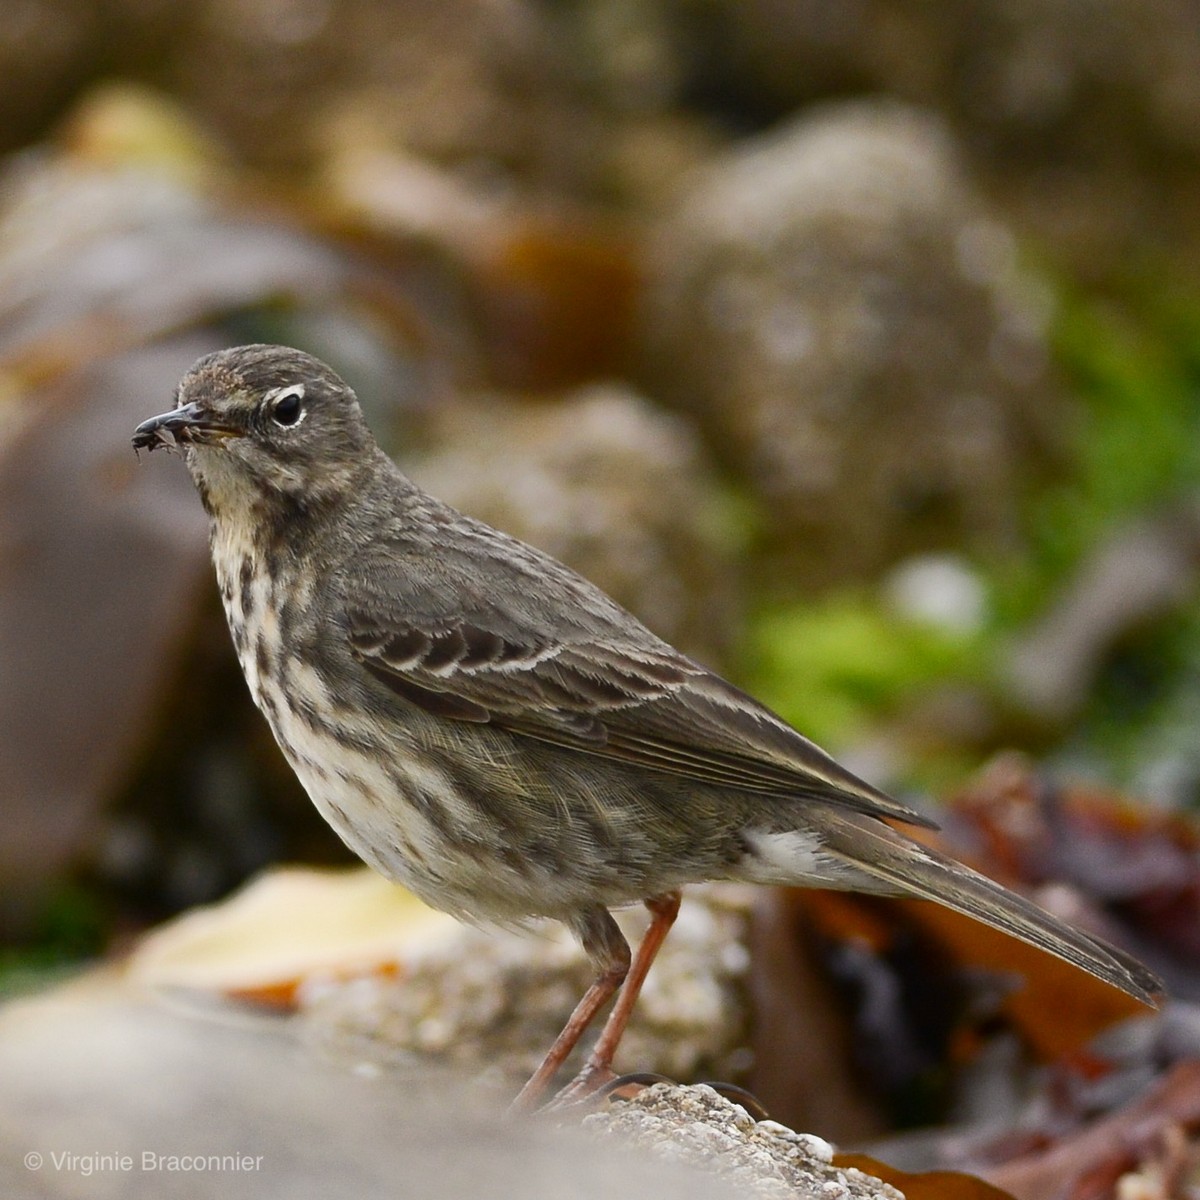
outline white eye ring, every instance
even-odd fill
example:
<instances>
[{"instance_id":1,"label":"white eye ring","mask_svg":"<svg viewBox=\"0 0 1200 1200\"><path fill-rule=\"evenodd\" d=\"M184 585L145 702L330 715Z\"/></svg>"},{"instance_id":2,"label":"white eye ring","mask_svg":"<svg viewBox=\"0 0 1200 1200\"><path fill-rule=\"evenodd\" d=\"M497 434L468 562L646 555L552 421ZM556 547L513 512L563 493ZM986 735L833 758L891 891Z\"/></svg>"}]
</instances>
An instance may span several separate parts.
<instances>
[{"instance_id":1,"label":"white eye ring","mask_svg":"<svg viewBox=\"0 0 1200 1200\"><path fill-rule=\"evenodd\" d=\"M303 403L305 388L303 384L297 384L276 389L268 393L266 399L272 421L281 428L294 428L302 422L307 414L307 410Z\"/></svg>"}]
</instances>

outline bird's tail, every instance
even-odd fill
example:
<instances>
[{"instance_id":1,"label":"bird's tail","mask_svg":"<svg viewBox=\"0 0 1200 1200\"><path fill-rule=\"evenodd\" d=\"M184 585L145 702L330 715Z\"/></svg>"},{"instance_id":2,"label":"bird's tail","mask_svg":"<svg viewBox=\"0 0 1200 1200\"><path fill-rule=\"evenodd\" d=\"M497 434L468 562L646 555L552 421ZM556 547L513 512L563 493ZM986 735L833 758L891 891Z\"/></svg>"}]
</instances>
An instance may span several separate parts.
<instances>
[{"instance_id":1,"label":"bird's tail","mask_svg":"<svg viewBox=\"0 0 1200 1200\"><path fill-rule=\"evenodd\" d=\"M1164 992L1162 982L1134 957L1099 939L1072 928L1037 905L962 864L908 838L878 820L828 809L821 823L822 853L839 859L851 872L868 875L880 890L931 900L1051 953L1154 1008Z\"/></svg>"}]
</instances>

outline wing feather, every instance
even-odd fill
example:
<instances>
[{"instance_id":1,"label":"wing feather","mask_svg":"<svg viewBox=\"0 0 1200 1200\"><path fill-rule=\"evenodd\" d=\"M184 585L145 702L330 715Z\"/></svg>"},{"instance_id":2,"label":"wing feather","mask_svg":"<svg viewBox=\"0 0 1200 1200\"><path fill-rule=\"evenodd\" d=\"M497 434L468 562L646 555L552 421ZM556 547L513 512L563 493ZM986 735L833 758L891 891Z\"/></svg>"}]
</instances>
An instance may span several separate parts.
<instances>
[{"instance_id":1,"label":"wing feather","mask_svg":"<svg viewBox=\"0 0 1200 1200\"><path fill-rule=\"evenodd\" d=\"M444 718L490 725L576 751L600 755L703 782L767 794L820 796L859 811L928 826L932 822L857 778L761 704L659 639L587 581L537 551L489 530L483 539L475 522L459 518L474 544L436 547L436 571L425 570L434 548L398 541L354 576L371 584L344 598L344 623L351 650L374 676L406 700Z\"/></svg>"}]
</instances>

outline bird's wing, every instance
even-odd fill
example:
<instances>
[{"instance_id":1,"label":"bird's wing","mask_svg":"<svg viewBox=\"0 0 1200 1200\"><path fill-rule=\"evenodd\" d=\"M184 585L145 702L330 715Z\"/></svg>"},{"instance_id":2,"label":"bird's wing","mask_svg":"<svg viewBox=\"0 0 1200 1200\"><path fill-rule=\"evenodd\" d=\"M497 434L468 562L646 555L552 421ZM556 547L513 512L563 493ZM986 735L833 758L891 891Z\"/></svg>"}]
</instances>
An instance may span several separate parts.
<instances>
[{"instance_id":1,"label":"bird's wing","mask_svg":"<svg viewBox=\"0 0 1200 1200\"><path fill-rule=\"evenodd\" d=\"M372 674L405 699L443 718L491 725L579 752L595 754L717 785L788 796L815 795L867 813L924 825L933 823L853 775L757 701L659 639L587 581L538 552L487 530L490 539L466 547L413 548L399 542L353 571L354 587L341 601L346 633L353 653Z\"/></svg>"}]
</instances>

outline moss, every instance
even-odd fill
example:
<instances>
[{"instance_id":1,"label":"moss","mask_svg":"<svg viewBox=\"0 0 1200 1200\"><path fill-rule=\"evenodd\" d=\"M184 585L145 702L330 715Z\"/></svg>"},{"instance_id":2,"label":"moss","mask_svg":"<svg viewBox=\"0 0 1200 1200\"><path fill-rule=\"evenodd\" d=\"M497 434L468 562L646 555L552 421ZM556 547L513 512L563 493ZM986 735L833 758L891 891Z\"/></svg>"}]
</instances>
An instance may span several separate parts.
<instances>
[{"instance_id":1,"label":"moss","mask_svg":"<svg viewBox=\"0 0 1200 1200\"><path fill-rule=\"evenodd\" d=\"M833 595L814 603L763 608L752 622L743 668L751 689L817 741L835 749L863 736L939 683L973 684L1001 700L995 686L1009 639L1044 612L1086 558L1124 523L1200 494L1200 292L1194 284L1164 284L1161 276L1146 276L1104 297L1064 293L1052 339L1057 365L1079 401L1078 422L1068 434L1069 460L1061 481L1036 491L1025 509L1021 551L976 563L990 600L986 626L968 637L906 620L865 589ZM1196 666L1200 659L1200 614L1181 611L1127 637L1112 651L1084 711L1072 729L1058 731L1059 747L1076 765L1089 763L1127 784L1145 767L1186 758L1182 735L1200 705ZM933 752L967 770L984 748L940 746ZM1054 754L1054 746L1042 740L1037 751ZM916 768L929 783L929 763ZM1004 726L1006 740L1021 727ZM1196 754L1195 777L1200 782L1200 754Z\"/></svg>"},{"instance_id":2,"label":"moss","mask_svg":"<svg viewBox=\"0 0 1200 1200\"><path fill-rule=\"evenodd\" d=\"M1056 359L1070 386L1082 401L1082 421L1073 439L1073 467L1061 483L1040 490L1031 500L1026 515L1028 552L1023 561L997 565L997 600L1002 621L1009 624L1034 614L1046 603L1053 588L1122 520L1152 510L1200 486L1200 292L1179 286L1151 292L1149 283L1129 284L1121 299L1100 299L1065 293L1052 339Z\"/></svg>"},{"instance_id":3,"label":"moss","mask_svg":"<svg viewBox=\"0 0 1200 1200\"><path fill-rule=\"evenodd\" d=\"M988 673L986 645L977 634L960 634L894 614L862 593L843 593L812 605L797 605L761 613L751 624L747 661L753 692L822 745L838 746L863 733L881 716L893 711L914 692L946 679L983 681Z\"/></svg>"},{"instance_id":4,"label":"moss","mask_svg":"<svg viewBox=\"0 0 1200 1200\"><path fill-rule=\"evenodd\" d=\"M111 916L108 905L93 890L74 883L62 883L48 895L32 924L29 937L20 945L0 946L0 1000L21 993L37 989L75 972L85 963L100 954L111 932Z\"/></svg>"}]
</instances>

